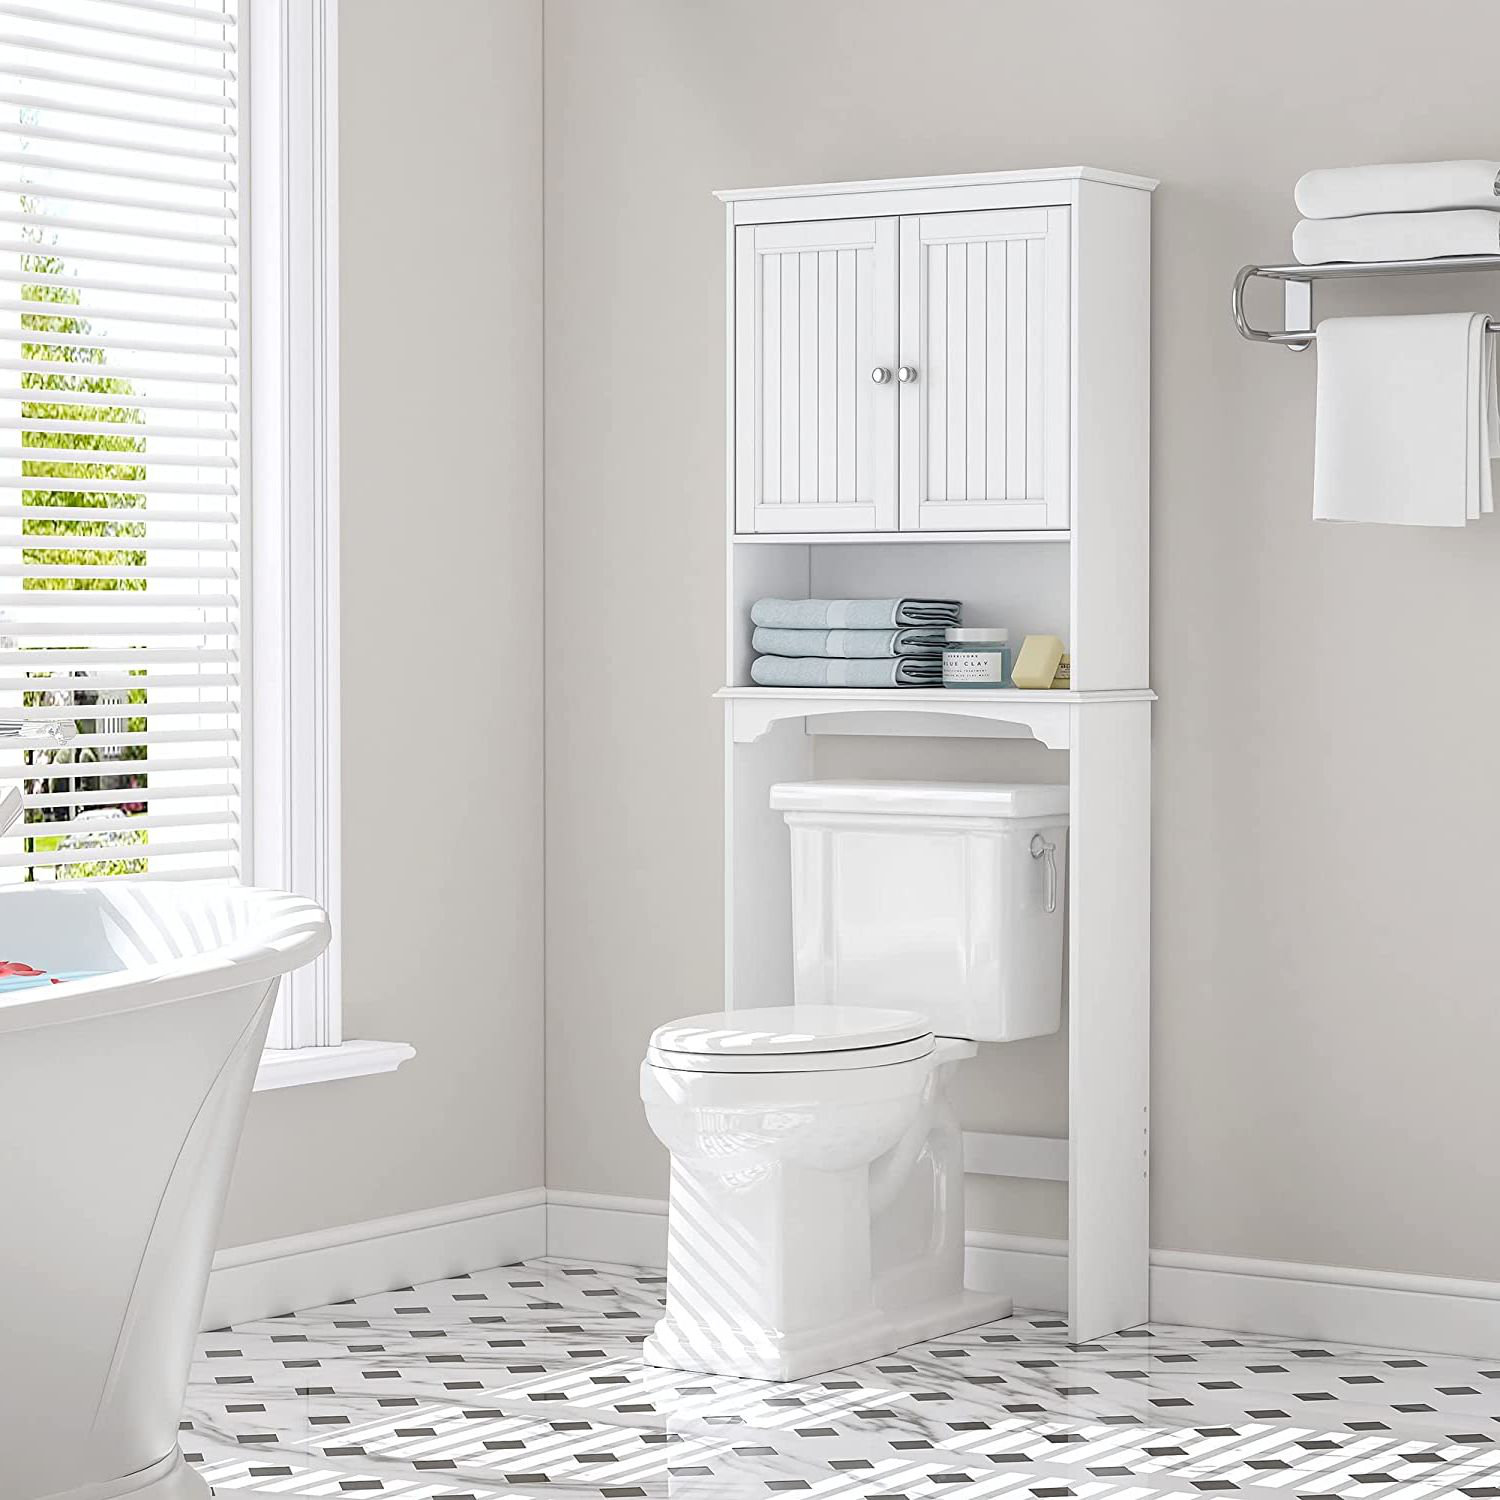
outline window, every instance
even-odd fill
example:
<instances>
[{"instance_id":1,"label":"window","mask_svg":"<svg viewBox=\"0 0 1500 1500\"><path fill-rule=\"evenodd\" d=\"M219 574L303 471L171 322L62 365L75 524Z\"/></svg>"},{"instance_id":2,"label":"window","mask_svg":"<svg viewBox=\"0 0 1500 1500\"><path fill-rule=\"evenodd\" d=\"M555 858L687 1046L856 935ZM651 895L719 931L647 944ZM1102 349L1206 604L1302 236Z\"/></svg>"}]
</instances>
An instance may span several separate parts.
<instances>
[{"instance_id":1,"label":"window","mask_svg":"<svg viewBox=\"0 0 1500 1500\"><path fill-rule=\"evenodd\" d=\"M24 819L0 844L0 884L83 878L231 878L299 891L338 913L337 448L335 0L0 0L0 719L18 711L75 725L69 746L0 744L0 784L22 781ZM262 1076L264 1085L390 1069L412 1052L401 1043L342 1043L337 943L283 986Z\"/></svg>"},{"instance_id":2,"label":"window","mask_svg":"<svg viewBox=\"0 0 1500 1500\"><path fill-rule=\"evenodd\" d=\"M237 0L190 6L153 0L58 0L0 9L0 434L0 705L74 723L80 736L67 748L10 750L0 776L23 776L24 819L0 847L0 882L120 875L152 878L237 877L244 873L242 711L245 574L241 544L240 434L242 409Z\"/></svg>"}]
</instances>

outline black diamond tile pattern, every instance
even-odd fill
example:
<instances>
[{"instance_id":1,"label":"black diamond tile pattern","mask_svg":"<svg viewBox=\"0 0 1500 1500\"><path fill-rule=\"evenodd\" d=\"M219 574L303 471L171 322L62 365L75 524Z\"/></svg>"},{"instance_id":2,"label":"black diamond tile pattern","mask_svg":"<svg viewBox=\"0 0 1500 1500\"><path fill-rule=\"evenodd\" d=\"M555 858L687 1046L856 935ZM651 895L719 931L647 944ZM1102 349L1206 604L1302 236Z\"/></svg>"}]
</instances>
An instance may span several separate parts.
<instances>
[{"instance_id":1,"label":"black diamond tile pattern","mask_svg":"<svg viewBox=\"0 0 1500 1500\"><path fill-rule=\"evenodd\" d=\"M660 1272L543 1260L359 1299L201 1336L180 1442L216 1493L448 1500L683 1497L693 1500L901 1500L940 1496L979 1500L1138 1500L1247 1494L1259 1500L1440 1500L1444 1497L1500 1497L1500 1371L1472 1361L1152 1325L1074 1349L1056 1313L1017 1317L826 1375L780 1386L644 1367L638 1349L659 1312L664 1289Z\"/></svg>"}]
</instances>

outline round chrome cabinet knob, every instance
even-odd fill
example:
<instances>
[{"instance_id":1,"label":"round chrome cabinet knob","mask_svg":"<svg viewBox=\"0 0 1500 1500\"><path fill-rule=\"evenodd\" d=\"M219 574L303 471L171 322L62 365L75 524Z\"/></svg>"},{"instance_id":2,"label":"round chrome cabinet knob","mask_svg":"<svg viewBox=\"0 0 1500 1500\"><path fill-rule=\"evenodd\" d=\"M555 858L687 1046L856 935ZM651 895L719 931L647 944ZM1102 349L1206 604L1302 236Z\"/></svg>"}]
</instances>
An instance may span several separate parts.
<instances>
[{"instance_id":1,"label":"round chrome cabinet knob","mask_svg":"<svg viewBox=\"0 0 1500 1500\"><path fill-rule=\"evenodd\" d=\"M875 367L871 372L871 378L874 383L879 384L889 383L891 376L891 371L886 367Z\"/></svg>"},{"instance_id":2,"label":"round chrome cabinet knob","mask_svg":"<svg viewBox=\"0 0 1500 1500\"><path fill-rule=\"evenodd\" d=\"M898 370L898 378L901 383L911 383L916 381L917 377L917 371L915 367L907 365L901 365Z\"/></svg>"}]
</instances>

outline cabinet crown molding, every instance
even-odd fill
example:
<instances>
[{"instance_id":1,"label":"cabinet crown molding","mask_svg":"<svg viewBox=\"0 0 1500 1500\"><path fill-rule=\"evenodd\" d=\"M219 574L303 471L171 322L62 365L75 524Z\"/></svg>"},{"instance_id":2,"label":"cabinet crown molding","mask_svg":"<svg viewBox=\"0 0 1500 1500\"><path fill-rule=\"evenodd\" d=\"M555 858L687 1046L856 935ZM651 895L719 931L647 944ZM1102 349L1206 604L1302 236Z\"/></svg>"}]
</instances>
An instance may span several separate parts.
<instances>
[{"instance_id":1,"label":"cabinet crown molding","mask_svg":"<svg viewBox=\"0 0 1500 1500\"><path fill-rule=\"evenodd\" d=\"M1085 180L1150 192L1158 186L1158 179L1086 166L1073 166L992 172L719 190L714 195L725 202L943 188L996 186L1066 180Z\"/></svg>"}]
</instances>

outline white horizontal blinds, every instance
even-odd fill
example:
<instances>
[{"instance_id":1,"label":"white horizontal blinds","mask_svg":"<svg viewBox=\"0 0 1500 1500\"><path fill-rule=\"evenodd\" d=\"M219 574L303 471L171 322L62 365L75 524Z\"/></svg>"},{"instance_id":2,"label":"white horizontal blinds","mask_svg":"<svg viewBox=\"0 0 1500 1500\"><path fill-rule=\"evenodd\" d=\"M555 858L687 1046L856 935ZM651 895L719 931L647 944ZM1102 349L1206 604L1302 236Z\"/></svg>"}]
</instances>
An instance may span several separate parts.
<instances>
[{"instance_id":1,"label":"white horizontal blinds","mask_svg":"<svg viewBox=\"0 0 1500 1500\"><path fill-rule=\"evenodd\" d=\"M240 514L236 0L0 0L0 716L65 719L80 732L68 749L0 747L0 783L23 777L25 821L0 843L0 883L120 874L165 878L238 875L240 867Z\"/></svg>"}]
</instances>

